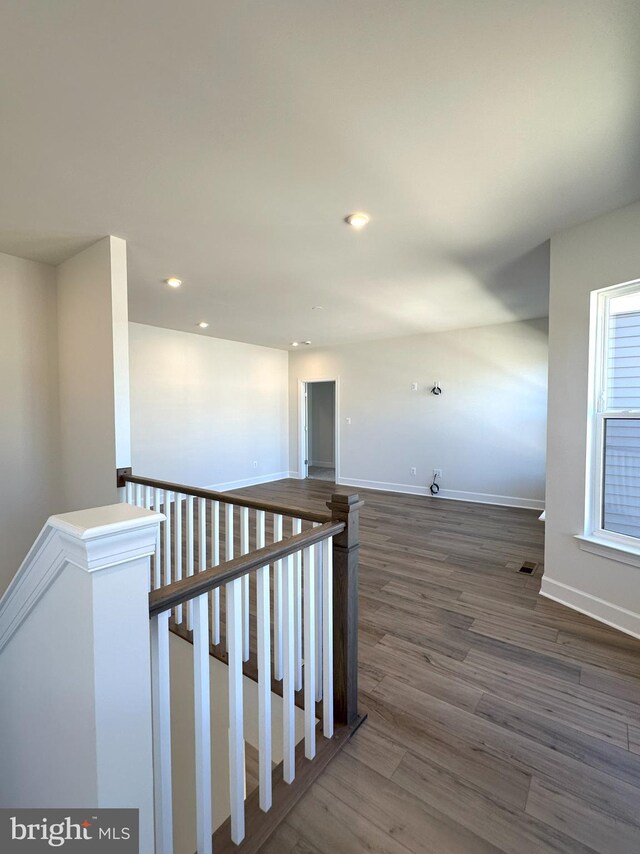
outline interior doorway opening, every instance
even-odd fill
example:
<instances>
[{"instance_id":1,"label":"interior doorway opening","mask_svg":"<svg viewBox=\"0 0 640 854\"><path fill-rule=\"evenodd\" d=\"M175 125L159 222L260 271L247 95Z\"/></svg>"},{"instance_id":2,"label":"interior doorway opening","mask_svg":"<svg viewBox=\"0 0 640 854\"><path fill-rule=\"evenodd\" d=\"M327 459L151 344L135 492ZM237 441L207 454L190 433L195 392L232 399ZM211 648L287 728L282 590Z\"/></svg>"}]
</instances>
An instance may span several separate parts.
<instances>
[{"instance_id":1,"label":"interior doorway opening","mask_svg":"<svg viewBox=\"0 0 640 854\"><path fill-rule=\"evenodd\" d=\"M336 482L337 457L336 442L336 382L331 380L311 381L305 383L305 426L304 435L305 445L304 454L305 466L304 477L332 482Z\"/></svg>"}]
</instances>

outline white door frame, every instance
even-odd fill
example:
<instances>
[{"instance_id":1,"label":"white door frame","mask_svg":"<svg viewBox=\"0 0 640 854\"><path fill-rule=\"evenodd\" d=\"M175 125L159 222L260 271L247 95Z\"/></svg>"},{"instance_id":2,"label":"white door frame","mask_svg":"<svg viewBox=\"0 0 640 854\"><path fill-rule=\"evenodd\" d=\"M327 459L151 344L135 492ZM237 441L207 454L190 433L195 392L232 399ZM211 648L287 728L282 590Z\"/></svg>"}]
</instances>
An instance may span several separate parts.
<instances>
[{"instance_id":1,"label":"white door frame","mask_svg":"<svg viewBox=\"0 0 640 854\"><path fill-rule=\"evenodd\" d=\"M305 427L307 415L307 404L305 399L306 387L308 383L331 382L335 383L334 416L334 446L335 468L335 483L340 484L340 384L339 377L310 377L298 378L298 475L301 480L308 476L308 469L305 463Z\"/></svg>"}]
</instances>

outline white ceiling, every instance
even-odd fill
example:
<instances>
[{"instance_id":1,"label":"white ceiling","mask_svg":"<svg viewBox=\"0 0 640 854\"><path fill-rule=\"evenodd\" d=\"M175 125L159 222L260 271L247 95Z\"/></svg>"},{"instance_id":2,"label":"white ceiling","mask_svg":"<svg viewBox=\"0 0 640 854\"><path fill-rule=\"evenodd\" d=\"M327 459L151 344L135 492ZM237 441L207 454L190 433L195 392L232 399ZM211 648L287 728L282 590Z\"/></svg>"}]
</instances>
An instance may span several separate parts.
<instances>
[{"instance_id":1,"label":"white ceiling","mask_svg":"<svg viewBox=\"0 0 640 854\"><path fill-rule=\"evenodd\" d=\"M211 322L207 334L283 348L294 338L322 344L538 317L548 313L548 237L559 229L640 198L640 2L613 0L258 0L3 0L0 27L0 251L56 263L109 232L128 240L131 320L191 331L201 318ZM373 219L365 232L356 233L341 221L353 209L366 209ZM185 280L178 292L161 284L171 274Z\"/></svg>"}]
</instances>

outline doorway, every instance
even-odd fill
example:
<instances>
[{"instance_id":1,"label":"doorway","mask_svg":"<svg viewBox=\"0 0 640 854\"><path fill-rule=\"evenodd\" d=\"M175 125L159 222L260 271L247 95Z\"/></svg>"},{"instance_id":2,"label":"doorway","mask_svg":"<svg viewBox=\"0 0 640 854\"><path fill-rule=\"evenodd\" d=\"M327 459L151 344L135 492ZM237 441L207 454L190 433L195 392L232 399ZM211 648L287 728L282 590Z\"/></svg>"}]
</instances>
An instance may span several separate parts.
<instances>
[{"instance_id":1,"label":"doorway","mask_svg":"<svg viewBox=\"0 0 640 854\"><path fill-rule=\"evenodd\" d=\"M305 381L303 391L304 412L303 417L304 427L302 435L303 443L303 477L318 480L336 482L337 459L336 414L336 380L331 380Z\"/></svg>"}]
</instances>

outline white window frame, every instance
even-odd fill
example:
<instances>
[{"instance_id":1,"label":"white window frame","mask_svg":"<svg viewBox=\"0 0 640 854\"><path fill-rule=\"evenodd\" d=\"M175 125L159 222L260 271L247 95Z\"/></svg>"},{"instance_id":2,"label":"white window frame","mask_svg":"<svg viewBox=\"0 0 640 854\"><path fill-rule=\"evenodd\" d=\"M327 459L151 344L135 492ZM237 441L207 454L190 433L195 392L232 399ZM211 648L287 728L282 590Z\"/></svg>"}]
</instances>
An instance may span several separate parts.
<instances>
[{"instance_id":1,"label":"white window frame","mask_svg":"<svg viewBox=\"0 0 640 854\"><path fill-rule=\"evenodd\" d=\"M635 555L640 555L640 538L607 530L603 527L604 515L604 469L605 459L604 442L606 421L610 419L640 419L640 409L608 409L607 346L610 323L610 303L613 298L640 292L640 278L632 281L598 290L591 293L590 357L588 413L586 506L584 535L580 539Z\"/></svg>"}]
</instances>

